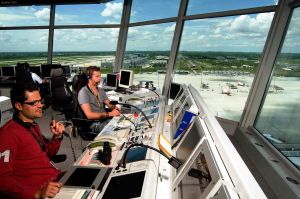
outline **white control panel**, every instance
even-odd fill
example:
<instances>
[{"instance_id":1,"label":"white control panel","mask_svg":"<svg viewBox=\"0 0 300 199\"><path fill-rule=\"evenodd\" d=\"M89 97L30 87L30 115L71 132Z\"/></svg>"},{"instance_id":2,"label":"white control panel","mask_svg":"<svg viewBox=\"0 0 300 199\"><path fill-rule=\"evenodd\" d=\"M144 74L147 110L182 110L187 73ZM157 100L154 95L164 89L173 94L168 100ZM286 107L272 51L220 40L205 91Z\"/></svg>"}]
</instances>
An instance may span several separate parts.
<instances>
[{"instance_id":1,"label":"white control panel","mask_svg":"<svg viewBox=\"0 0 300 199\"><path fill-rule=\"evenodd\" d=\"M13 114L14 112L13 108L11 104L10 98L5 96L0 96L0 127L2 127L5 123L11 119L12 119Z\"/></svg>"}]
</instances>

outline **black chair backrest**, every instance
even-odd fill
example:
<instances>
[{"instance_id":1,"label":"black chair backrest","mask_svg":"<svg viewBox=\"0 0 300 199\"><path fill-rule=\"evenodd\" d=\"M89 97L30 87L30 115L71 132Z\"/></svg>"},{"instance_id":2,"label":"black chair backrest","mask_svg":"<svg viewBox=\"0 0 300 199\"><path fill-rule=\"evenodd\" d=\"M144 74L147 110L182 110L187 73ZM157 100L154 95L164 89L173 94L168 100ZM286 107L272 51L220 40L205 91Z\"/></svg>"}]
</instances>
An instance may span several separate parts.
<instances>
[{"instance_id":1,"label":"black chair backrest","mask_svg":"<svg viewBox=\"0 0 300 199\"><path fill-rule=\"evenodd\" d=\"M74 117L78 118L82 118L86 119L86 117L84 113L80 107L78 101L78 93L82 87L86 86L88 81L88 80L85 74L74 75L72 82L72 93L74 105L73 109L73 113Z\"/></svg>"},{"instance_id":2,"label":"black chair backrest","mask_svg":"<svg viewBox=\"0 0 300 199\"><path fill-rule=\"evenodd\" d=\"M74 76L72 82L72 91L78 93L82 87L86 86L88 82L87 76L83 73L84 74L79 74Z\"/></svg>"},{"instance_id":3,"label":"black chair backrest","mask_svg":"<svg viewBox=\"0 0 300 199\"><path fill-rule=\"evenodd\" d=\"M22 85L26 84L30 84L35 83L32 78L31 74L29 70L29 66L30 67L28 63L17 63L17 65L15 69L16 71L16 83L18 84L22 84Z\"/></svg>"},{"instance_id":4,"label":"black chair backrest","mask_svg":"<svg viewBox=\"0 0 300 199\"><path fill-rule=\"evenodd\" d=\"M72 94L67 84L66 78L62 76L57 76L59 77L51 77L51 90L53 102L53 104L57 105L61 105L68 104L72 101Z\"/></svg>"}]
</instances>

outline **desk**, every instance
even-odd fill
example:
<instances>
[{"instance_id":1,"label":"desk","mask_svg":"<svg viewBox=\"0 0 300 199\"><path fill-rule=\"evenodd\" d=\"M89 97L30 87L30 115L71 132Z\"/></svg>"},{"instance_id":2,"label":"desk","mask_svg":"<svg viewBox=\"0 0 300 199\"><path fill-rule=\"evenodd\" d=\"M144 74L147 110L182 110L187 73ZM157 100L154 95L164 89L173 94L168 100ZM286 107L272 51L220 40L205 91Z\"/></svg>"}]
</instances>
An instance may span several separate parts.
<instances>
[{"instance_id":1,"label":"desk","mask_svg":"<svg viewBox=\"0 0 300 199\"><path fill-rule=\"evenodd\" d=\"M114 158L109 166L105 166L98 162L92 161L93 155L97 152L87 149L80 157L73 167L82 168L101 168L102 170L95 180L91 185L84 187L74 187L64 186L55 198L70 198L76 194L82 194L79 198L88 191L97 189L99 192L97 198L136 198L157 199L164 198L169 199L194 198L215 199L219 198L232 199L241 198L246 199L251 198L266 198L264 193L235 149L222 128L213 115L207 109L207 107L200 95L192 85L183 86L182 97L175 99L173 103L169 105L165 105L165 99L160 97L158 106L160 111L155 113L151 122L154 126L150 128L143 122L135 132L133 124L129 124L129 128L115 130L115 126L122 120L122 117L115 117L95 139L100 139L103 134L114 135L116 142ZM145 157L140 160L127 163L125 168L116 168L123 155L127 147L133 142L142 142L155 148L158 148L158 142L159 133L161 133L174 144L174 128L183 120L178 116L170 120L169 115L170 111L174 117L176 111L176 115L183 115L185 112L186 104L190 111L195 106L199 114L195 116L194 120L178 145L172 149L172 155L181 160L183 164L177 170L170 166L167 159L154 151L147 150ZM137 93L129 95L117 96L128 102L134 96L144 99L142 109L152 108L157 105L151 104L156 95L148 93ZM193 177L187 174L193 169L201 173L201 177L194 175ZM125 117L131 117L133 123L140 123L141 119L141 115L137 118L133 118L130 114ZM93 183L100 186L93 186Z\"/></svg>"},{"instance_id":2,"label":"desk","mask_svg":"<svg viewBox=\"0 0 300 199\"><path fill-rule=\"evenodd\" d=\"M110 165L105 165L97 159L98 150L103 147L88 148L85 150L74 164L72 169L61 179L64 184L69 179L78 168L88 168L92 169L99 168L107 172L101 178L93 179L93 182L87 186L79 186L65 185L60 192L55 198L67 198L76 194L82 193L82 190L87 190L93 186L97 188L99 184L102 184L102 192L99 193L99 198L108 198L117 196L113 194L118 193L120 198L128 193L127 197L140 196L136 198L155 198L156 192L156 184L158 177L159 155L157 152L139 147L130 149L128 155L128 160L133 162L126 163L126 168L116 168L122 158L125 151L131 143L142 142L143 144L158 148L157 143L157 138L160 127L158 122L161 114L160 108L164 106L164 100L159 100L157 95L147 89L134 92L130 95L119 93L113 91L106 93L111 100L117 99L121 99L121 102L132 104L142 109L149 118L152 128L149 128L147 121L143 119L143 115L133 116L138 111L133 108L129 109L128 113L113 118L104 128L95 139L94 142L98 140L105 140L108 136L113 138L115 145L112 149L112 157ZM134 185L127 187L125 191L123 189L131 180L140 181L138 188ZM121 192L116 192L117 189L114 184L116 181L125 183L124 184ZM138 194L136 195L129 195L131 194Z\"/></svg>"}]
</instances>

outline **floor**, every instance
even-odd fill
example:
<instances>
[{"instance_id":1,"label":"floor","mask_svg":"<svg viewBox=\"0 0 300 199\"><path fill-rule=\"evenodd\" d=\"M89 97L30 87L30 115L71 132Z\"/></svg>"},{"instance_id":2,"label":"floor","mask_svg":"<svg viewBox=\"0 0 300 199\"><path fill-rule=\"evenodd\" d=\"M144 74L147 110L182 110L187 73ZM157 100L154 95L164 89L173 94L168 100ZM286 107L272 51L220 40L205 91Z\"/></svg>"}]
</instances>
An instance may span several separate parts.
<instances>
[{"instance_id":1,"label":"floor","mask_svg":"<svg viewBox=\"0 0 300 199\"><path fill-rule=\"evenodd\" d=\"M62 171L67 171L69 167L73 165L74 161L74 157L72 147L73 147L76 159L79 159L78 158L82 153L83 148L90 142L82 140L79 136L73 137L75 136L70 136L70 138L64 136L60 149L57 154L64 154L68 155L66 161L60 163L56 163L55 166ZM64 121L64 115L60 114L59 112L51 111L51 108L47 108L49 109L44 110L44 114L42 118L37 119L36 121L39 125L41 129L41 130L45 137L51 139L52 135L49 125L53 114L53 118L58 121ZM66 126L66 132L72 135L71 130L72 126L68 126L67 128Z\"/></svg>"}]
</instances>

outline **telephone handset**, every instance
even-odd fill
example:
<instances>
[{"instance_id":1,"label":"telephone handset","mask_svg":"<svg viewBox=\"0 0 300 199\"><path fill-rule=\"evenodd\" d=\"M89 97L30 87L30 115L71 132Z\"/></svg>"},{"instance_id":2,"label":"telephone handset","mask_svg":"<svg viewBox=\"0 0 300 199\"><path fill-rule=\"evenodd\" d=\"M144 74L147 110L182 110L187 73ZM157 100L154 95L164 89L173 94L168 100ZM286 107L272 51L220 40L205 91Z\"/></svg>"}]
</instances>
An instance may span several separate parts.
<instances>
[{"instance_id":1,"label":"telephone handset","mask_svg":"<svg viewBox=\"0 0 300 199\"><path fill-rule=\"evenodd\" d=\"M118 141L117 137L116 136L108 135L100 135L102 136L97 136L94 141L93 140L90 144L89 143L87 147L89 148L102 147L104 144L104 142L109 142L110 147L115 147L117 145Z\"/></svg>"}]
</instances>

